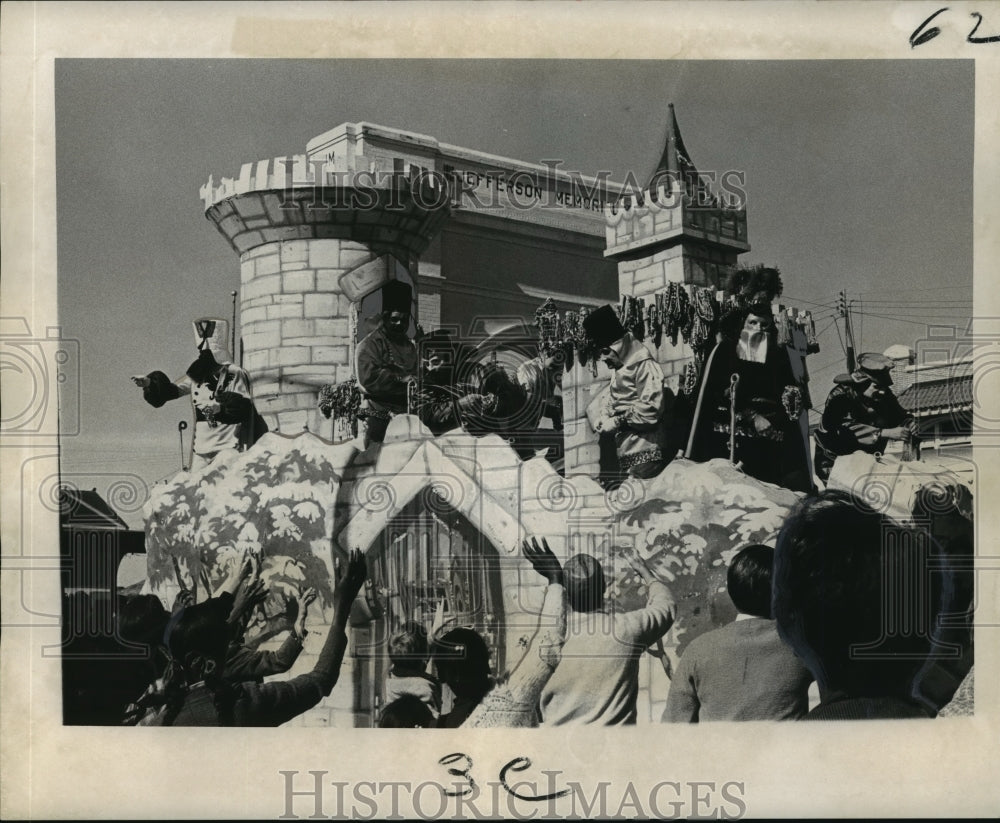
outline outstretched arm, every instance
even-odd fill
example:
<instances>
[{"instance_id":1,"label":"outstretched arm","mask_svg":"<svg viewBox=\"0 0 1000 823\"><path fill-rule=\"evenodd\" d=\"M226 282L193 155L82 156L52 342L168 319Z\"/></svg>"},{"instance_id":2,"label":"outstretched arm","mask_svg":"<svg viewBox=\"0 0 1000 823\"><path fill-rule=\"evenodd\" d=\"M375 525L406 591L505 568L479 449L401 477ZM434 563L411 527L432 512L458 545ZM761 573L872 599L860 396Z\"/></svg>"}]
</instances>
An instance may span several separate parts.
<instances>
[{"instance_id":1,"label":"outstretched arm","mask_svg":"<svg viewBox=\"0 0 1000 823\"><path fill-rule=\"evenodd\" d=\"M631 627L640 645L648 646L664 635L672 627L676 613L676 606L669 588L654 575L642 559L633 551L624 552L625 558L647 586L647 603L645 608L628 613L624 616L635 625Z\"/></svg>"},{"instance_id":2,"label":"outstretched arm","mask_svg":"<svg viewBox=\"0 0 1000 823\"><path fill-rule=\"evenodd\" d=\"M308 605L316 598L316 589L310 588L296 600L299 609L292 630L277 651L261 651L241 645L232 650L226 659L224 678L231 682L241 682L247 680L256 680L263 677L288 671L296 661L303 648L303 642L307 633L304 624ZM252 586L262 585L257 580Z\"/></svg>"},{"instance_id":3,"label":"outstretched arm","mask_svg":"<svg viewBox=\"0 0 1000 823\"><path fill-rule=\"evenodd\" d=\"M329 695L337 681L348 643L346 633L351 607L367 576L365 560L360 550L353 550L350 555L346 572L341 578L334 591L335 604L333 622L313 670L286 681L243 685L244 695L240 720L242 725L261 726L276 726L288 721L318 704L322 698Z\"/></svg>"},{"instance_id":4,"label":"outstretched arm","mask_svg":"<svg viewBox=\"0 0 1000 823\"><path fill-rule=\"evenodd\" d=\"M511 673L507 683L509 690L520 698L535 699L560 661L562 646L565 640L566 624L565 594L561 564L549 547L544 536L539 544L538 538L523 541L522 546L525 557L531 562L533 567L548 582L537 627L529 642L524 656Z\"/></svg>"},{"instance_id":5,"label":"outstretched arm","mask_svg":"<svg viewBox=\"0 0 1000 823\"><path fill-rule=\"evenodd\" d=\"M166 374L160 371L154 371L146 375L135 375L131 377L132 382L143 390L143 396L146 401L155 408L159 408L169 401L176 399L181 396L190 394L190 383L187 377L175 383L169 379Z\"/></svg>"}]
</instances>

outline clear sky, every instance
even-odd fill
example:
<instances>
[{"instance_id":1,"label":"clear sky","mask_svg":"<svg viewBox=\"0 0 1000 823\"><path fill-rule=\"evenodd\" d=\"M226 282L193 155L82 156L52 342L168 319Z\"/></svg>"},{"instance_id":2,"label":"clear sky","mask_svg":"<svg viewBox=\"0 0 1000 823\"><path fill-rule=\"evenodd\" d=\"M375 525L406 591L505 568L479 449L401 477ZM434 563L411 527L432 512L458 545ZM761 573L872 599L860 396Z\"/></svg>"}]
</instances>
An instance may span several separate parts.
<instances>
[{"instance_id":1,"label":"clear sky","mask_svg":"<svg viewBox=\"0 0 1000 823\"><path fill-rule=\"evenodd\" d=\"M128 376L157 369L179 376L193 358L192 319L205 315L231 316L231 292L239 287L239 259L204 215L198 192L209 176L237 176L242 163L304 151L307 140L343 122L363 120L430 135L444 142L532 162L559 159L563 169L648 179L662 151L667 103L673 102L687 149L700 171L745 171L751 251L740 259L779 266L785 283L785 302L818 311L821 351L810 359L814 403L820 406L844 359L831 309L841 288L864 302L854 320L860 350L881 351L895 342L914 346L932 322L964 326L971 313L974 72L972 61L846 61L264 60L57 60L56 64L56 128L60 321L64 335L81 341L80 434L63 442L63 471L84 487L89 475L136 474L149 485L175 471L181 462L176 423L190 417L189 404L178 402L157 410L147 406ZM123 512L128 523L140 526L139 514ZM572 291L571 284L552 284L553 290Z\"/></svg>"}]
</instances>

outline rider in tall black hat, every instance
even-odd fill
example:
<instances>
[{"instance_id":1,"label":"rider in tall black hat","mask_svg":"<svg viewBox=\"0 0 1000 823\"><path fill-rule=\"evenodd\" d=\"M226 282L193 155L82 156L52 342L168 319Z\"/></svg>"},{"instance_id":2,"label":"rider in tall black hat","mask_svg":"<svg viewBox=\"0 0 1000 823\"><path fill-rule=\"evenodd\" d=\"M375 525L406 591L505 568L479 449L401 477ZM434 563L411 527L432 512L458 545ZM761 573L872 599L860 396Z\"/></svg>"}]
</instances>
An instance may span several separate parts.
<instances>
[{"instance_id":1,"label":"rider in tall black hat","mask_svg":"<svg viewBox=\"0 0 1000 823\"><path fill-rule=\"evenodd\" d=\"M664 438L663 415L674 394L665 384L662 370L645 345L625 330L613 306L605 305L591 313L584 319L584 328L591 346L614 373L609 388L608 403L594 427L599 433L613 436L621 469L632 477L646 478L656 476L670 460L664 452Z\"/></svg>"},{"instance_id":2,"label":"rider in tall black hat","mask_svg":"<svg viewBox=\"0 0 1000 823\"><path fill-rule=\"evenodd\" d=\"M418 361L416 346L408 334L411 319L412 287L405 282L393 280L381 288L382 308L378 326L359 343L356 352L356 371L358 383L366 402L363 413L366 418L366 443L383 441L389 420L393 415L408 412L409 386L417 381Z\"/></svg>"}]
</instances>

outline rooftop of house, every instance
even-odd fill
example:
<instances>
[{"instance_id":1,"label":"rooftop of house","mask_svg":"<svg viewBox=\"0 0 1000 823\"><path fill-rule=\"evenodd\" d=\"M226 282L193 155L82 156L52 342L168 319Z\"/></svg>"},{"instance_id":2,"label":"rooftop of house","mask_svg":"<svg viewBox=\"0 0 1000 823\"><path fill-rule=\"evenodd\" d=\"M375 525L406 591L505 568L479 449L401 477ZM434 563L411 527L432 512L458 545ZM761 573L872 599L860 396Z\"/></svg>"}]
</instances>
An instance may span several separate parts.
<instances>
[{"instance_id":1,"label":"rooftop of house","mask_svg":"<svg viewBox=\"0 0 1000 823\"><path fill-rule=\"evenodd\" d=\"M59 492L62 525L92 528L103 528L127 530L128 526L125 522L94 489L87 491L61 485Z\"/></svg>"},{"instance_id":2,"label":"rooftop of house","mask_svg":"<svg viewBox=\"0 0 1000 823\"><path fill-rule=\"evenodd\" d=\"M971 409L973 397L973 375L972 362L968 360L950 363L928 364L922 367L913 377L913 382L898 394L898 399L903 408L916 415L940 414Z\"/></svg>"}]
</instances>

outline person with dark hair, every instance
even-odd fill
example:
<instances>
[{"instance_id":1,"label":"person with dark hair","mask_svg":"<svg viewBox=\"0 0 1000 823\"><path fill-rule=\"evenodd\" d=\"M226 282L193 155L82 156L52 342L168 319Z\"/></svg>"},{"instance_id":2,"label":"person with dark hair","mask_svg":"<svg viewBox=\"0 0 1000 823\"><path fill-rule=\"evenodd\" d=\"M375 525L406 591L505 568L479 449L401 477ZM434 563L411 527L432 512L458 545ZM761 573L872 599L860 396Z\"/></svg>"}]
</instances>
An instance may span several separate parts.
<instances>
[{"instance_id":1,"label":"person with dark hair","mask_svg":"<svg viewBox=\"0 0 1000 823\"><path fill-rule=\"evenodd\" d=\"M221 675L222 682L235 685L247 681L261 682L264 677L287 672L300 656L307 631L305 627L308 606L316 597L316 590L311 588L292 600L298 608L288 636L276 651L263 651L246 644L243 637L246 615L267 596L259 576L259 566L254 558L247 558L241 569L231 564L230 572L220 585L213 597L226 599L231 606L227 619L231 637ZM157 710L164 705L165 676L171 656L165 639L171 618L154 595L139 595L127 603L119 617L119 630L123 640L149 646L152 665L150 682L144 693L126 708L124 725L146 725L154 720ZM191 592L183 589L178 595L173 608L173 615L194 604Z\"/></svg>"},{"instance_id":2,"label":"person with dark hair","mask_svg":"<svg viewBox=\"0 0 1000 823\"><path fill-rule=\"evenodd\" d=\"M674 622L675 612L674 600L667 586L655 577L642 560L632 551L623 554L647 587L646 608L619 614L607 609L605 603L606 578L600 562L588 554L576 554L564 564L562 577L570 610L561 661L542 692L540 705L543 725L582 723L602 725L635 724L637 715L639 660L644 650L663 636Z\"/></svg>"},{"instance_id":3,"label":"person with dark hair","mask_svg":"<svg viewBox=\"0 0 1000 823\"><path fill-rule=\"evenodd\" d=\"M441 708L441 690L440 683L426 671L430 655L425 629L420 624L410 621L405 624L402 629L391 637L388 642L388 654L391 665L390 672L385 685L385 699L387 703L406 696L415 698L425 703L436 718Z\"/></svg>"},{"instance_id":4,"label":"person with dark hair","mask_svg":"<svg viewBox=\"0 0 1000 823\"><path fill-rule=\"evenodd\" d=\"M730 457L749 475L762 481L805 492L812 489L805 442L799 423L803 408L803 391L795 379L787 349L778 342L770 303L761 301L746 306L736 303L720 319L720 340L707 361L699 391L699 414L692 424L690 456L697 461Z\"/></svg>"},{"instance_id":5,"label":"person with dark hair","mask_svg":"<svg viewBox=\"0 0 1000 823\"><path fill-rule=\"evenodd\" d=\"M583 326L590 346L614 373L608 389L606 404L592 424L596 432L613 436L621 471L633 477L646 478L656 476L673 456L664 454L665 438L664 415L673 398L673 393L665 384L662 370L645 345L624 329L613 306L605 305L591 313L584 319Z\"/></svg>"},{"instance_id":6,"label":"person with dark hair","mask_svg":"<svg viewBox=\"0 0 1000 823\"><path fill-rule=\"evenodd\" d=\"M417 382L418 363L416 346L408 335L413 301L412 287L407 283L393 279L381 288L382 308L378 326L359 342L356 351L355 371L358 384L364 398L363 414L366 421L365 445L382 442L390 419L395 414L407 413L410 387Z\"/></svg>"},{"instance_id":7,"label":"person with dark hair","mask_svg":"<svg viewBox=\"0 0 1000 823\"><path fill-rule=\"evenodd\" d=\"M413 695L403 695L386 704L380 713L378 723L378 728L434 728L436 721L435 716L425 702Z\"/></svg>"},{"instance_id":8,"label":"person with dark hair","mask_svg":"<svg viewBox=\"0 0 1000 823\"><path fill-rule=\"evenodd\" d=\"M738 612L735 622L696 637L686 648L671 681L663 722L684 722L770 720L798 719L808 713L808 691L813 678L810 672L779 637L771 613L772 575L774 551L771 547L755 544L744 548L734 557L727 574L728 594Z\"/></svg>"},{"instance_id":9,"label":"person with dark hair","mask_svg":"<svg viewBox=\"0 0 1000 823\"><path fill-rule=\"evenodd\" d=\"M544 539L532 538L521 543L524 553L536 572L547 580L536 631L527 643L523 656L509 673L495 680L492 675L488 648L480 635L472 629L458 628L447 632L435 644L434 659L439 677L455 694L456 700L452 710L439 718L438 726L452 728L533 727L538 725L538 703L540 694L559 663L566 626L565 603L562 567Z\"/></svg>"},{"instance_id":10,"label":"person with dark hair","mask_svg":"<svg viewBox=\"0 0 1000 823\"><path fill-rule=\"evenodd\" d=\"M346 629L351 607L366 577L366 563L359 550L350 553L346 571L336 585L333 623L313 669L289 680L259 684L254 682L226 683L223 677L226 652L232 639L232 627L229 621L233 599L228 592L184 609L173 617L168 628L168 644L173 660L173 669L165 690L165 707L154 725L199 726L279 726L318 704L322 698L329 695L337 681L347 645Z\"/></svg>"},{"instance_id":11,"label":"person with dark hair","mask_svg":"<svg viewBox=\"0 0 1000 823\"><path fill-rule=\"evenodd\" d=\"M181 379L172 382L163 371L154 371L146 375L135 375L131 379L143 392L144 399L155 408L184 395L190 396L195 415L195 425L192 446L191 471L207 467L222 452L247 450L269 429L252 402L249 374L234 364L228 345L228 322L220 318L201 318L194 321L199 354Z\"/></svg>"},{"instance_id":12,"label":"person with dark hair","mask_svg":"<svg viewBox=\"0 0 1000 823\"><path fill-rule=\"evenodd\" d=\"M786 520L778 536L775 557L772 604L779 634L815 676L820 692L820 703L805 719L927 718L935 712L921 696L921 673L935 648L935 627L940 615L951 608L954 593L950 574L928 574L926 547L931 541L919 530L902 528L845 493L828 491L802 502Z\"/></svg>"},{"instance_id":13,"label":"person with dark hair","mask_svg":"<svg viewBox=\"0 0 1000 823\"><path fill-rule=\"evenodd\" d=\"M894 363L889 358L877 353L864 353L858 356L857 368L851 373L837 375L823 411L821 423L814 436L816 444L814 462L817 476L826 484L837 457L859 451L869 453L884 452L889 441L900 441L907 444L914 440L917 428L915 418L903 409L891 389L892 381L890 373Z\"/></svg>"},{"instance_id":14,"label":"person with dark hair","mask_svg":"<svg viewBox=\"0 0 1000 823\"><path fill-rule=\"evenodd\" d=\"M433 658L439 680L448 686L455 697L451 711L440 715L437 726L444 728L456 728L462 725L494 685L489 650L484 640L474 629L461 627L449 630L434 643Z\"/></svg>"},{"instance_id":15,"label":"person with dark hair","mask_svg":"<svg viewBox=\"0 0 1000 823\"><path fill-rule=\"evenodd\" d=\"M169 621L169 615L158 597L150 594L140 594L129 599L122 607L118 616L118 635L129 646L145 646L147 650L146 669L148 676L144 692L126 707L123 721L124 725L135 725L150 711L162 705L163 678L170 660L169 652L164 643L164 634Z\"/></svg>"},{"instance_id":16,"label":"person with dark hair","mask_svg":"<svg viewBox=\"0 0 1000 823\"><path fill-rule=\"evenodd\" d=\"M159 597L151 594L139 594L128 599L119 611L118 620L118 631L121 638L129 643L152 646L162 643L163 634L170 618Z\"/></svg>"}]
</instances>

